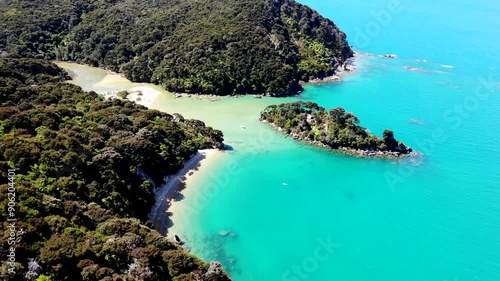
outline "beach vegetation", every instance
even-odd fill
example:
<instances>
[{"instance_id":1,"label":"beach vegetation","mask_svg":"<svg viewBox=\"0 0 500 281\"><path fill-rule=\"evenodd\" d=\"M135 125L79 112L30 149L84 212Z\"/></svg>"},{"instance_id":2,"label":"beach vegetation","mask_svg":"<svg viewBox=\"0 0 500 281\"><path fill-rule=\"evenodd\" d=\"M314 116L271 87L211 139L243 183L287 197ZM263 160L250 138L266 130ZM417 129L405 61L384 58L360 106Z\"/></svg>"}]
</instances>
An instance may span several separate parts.
<instances>
[{"instance_id":1,"label":"beach vegetation","mask_svg":"<svg viewBox=\"0 0 500 281\"><path fill-rule=\"evenodd\" d=\"M17 274L7 276L7 280L174 280L188 274L195 280L209 280L204 276L210 265L190 255L148 226L148 214L154 201L153 187L162 183L164 176L175 173L183 167L184 162L200 149L214 147L223 141L223 132L206 126L200 121L174 117L169 114L147 108L127 100L106 100L94 92L85 92L79 87L62 81L67 79L66 72L49 62L33 59L0 58L0 120L3 132L0 138L0 237L10 236L8 218L17 218L16 228L24 231L16 246L16 261L19 266ZM7 207L11 199L9 195L8 169L15 169L15 213L11 213ZM37 274L26 274L32 259L37 259ZM0 249L10 249L8 239L1 239ZM229 280L226 274L221 271L214 280ZM7 265L2 260L2 269Z\"/></svg>"},{"instance_id":2,"label":"beach vegetation","mask_svg":"<svg viewBox=\"0 0 500 281\"><path fill-rule=\"evenodd\" d=\"M118 97L122 99L127 99L127 98L129 94L129 92L125 90L121 90L123 91L119 91L117 94Z\"/></svg>"}]
</instances>

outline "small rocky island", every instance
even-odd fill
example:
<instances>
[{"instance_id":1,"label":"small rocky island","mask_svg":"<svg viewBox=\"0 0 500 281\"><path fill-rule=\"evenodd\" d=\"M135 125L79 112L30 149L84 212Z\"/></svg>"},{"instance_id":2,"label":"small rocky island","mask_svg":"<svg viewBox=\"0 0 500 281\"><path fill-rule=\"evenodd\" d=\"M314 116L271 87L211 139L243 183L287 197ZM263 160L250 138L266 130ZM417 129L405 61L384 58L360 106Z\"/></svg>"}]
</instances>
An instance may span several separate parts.
<instances>
[{"instance_id":1,"label":"small rocky island","mask_svg":"<svg viewBox=\"0 0 500 281\"><path fill-rule=\"evenodd\" d=\"M337 150L349 154L365 157L370 157L393 158L411 155L412 149L394 138L393 130L384 130L382 139L374 135L369 133L367 129L359 126L360 121L356 116L340 107L332 109L329 112L324 108L313 102L294 102L277 105L268 106L261 114L260 120L270 124L278 130L292 136L293 138L303 140L315 145Z\"/></svg>"}]
</instances>

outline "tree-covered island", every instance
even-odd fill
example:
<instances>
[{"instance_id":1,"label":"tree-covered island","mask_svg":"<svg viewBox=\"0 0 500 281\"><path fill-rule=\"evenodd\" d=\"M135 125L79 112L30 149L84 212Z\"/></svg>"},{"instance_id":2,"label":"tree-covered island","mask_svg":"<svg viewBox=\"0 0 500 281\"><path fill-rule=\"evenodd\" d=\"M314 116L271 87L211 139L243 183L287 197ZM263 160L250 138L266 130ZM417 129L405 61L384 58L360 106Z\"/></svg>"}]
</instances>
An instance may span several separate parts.
<instances>
[{"instance_id":1,"label":"tree-covered island","mask_svg":"<svg viewBox=\"0 0 500 281\"><path fill-rule=\"evenodd\" d=\"M277 105L268 106L261 114L260 120L270 124L278 130L283 132L293 137L313 144L319 146L337 150L350 154L368 157L376 157L391 158L411 155L412 149L394 138L394 133L390 130L384 130L382 139L374 135L369 133L367 129L359 126L360 120L351 113L346 111L342 108L334 108L329 111L313 102L294 102Z\"/></svg>"},{"instance_id":2,"label":"tree-covered island","mask_svg":"<svg viewBox=\"0 0 500 281\"><path fill-rule=\"evenodd\" d=\"M346 40L346 35L330 20L321 16L314 10L293 0L131 0L54 0L50 1L32 0L18 1L0 1L0 56L37 58L51 60L75 61L124 73L126 77L133 81L156 83L173 92L197 93L223 95L248 94L267 94L273 96L293 95L302 89L299 82L333 75L354 54Z\"/></svg>"}]
</instances>

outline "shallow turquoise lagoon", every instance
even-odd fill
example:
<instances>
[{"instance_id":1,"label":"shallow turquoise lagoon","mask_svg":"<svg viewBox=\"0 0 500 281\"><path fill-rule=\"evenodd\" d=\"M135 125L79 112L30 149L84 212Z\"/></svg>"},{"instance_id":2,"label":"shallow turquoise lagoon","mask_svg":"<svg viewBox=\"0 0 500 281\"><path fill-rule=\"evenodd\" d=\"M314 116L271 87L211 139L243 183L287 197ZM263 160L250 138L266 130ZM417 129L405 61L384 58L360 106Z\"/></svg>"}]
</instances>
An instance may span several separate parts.
<instances>
[{"instance_id":1,"label":"shallow turquoise lagoon","mask_svg":"<svg viewBox=\"0 0 500 281\"><path fill-rule=\"evenodd\" d=\"M209 167L203 167L174 210L172 231L184 237L192 252L207 260L221 260L236 281L314 280L367 281L465 281L469 280L500 281L500 73L497 53L500 39L499 3L495 1L450 0L440 1L332 1L302 0L333 20L344 30L356 50L363 53L356 62L359 70L345 78L344 83L307 86L300 97L277 100L243 98L229 107L242 112L234 117L214 117L220 108L209 104L202 113L192 114L225 131L227 143L234 148ZM354 158L307 146L274 132L264 124L257 123L258 113L266 104L297 100L312 100L325 107L341 106L355 113L372 132L380 135L384 128L393 129L397 137L424 154L420 157L398 161ZM399 3L398 13L391 13L388 22L376 18ZM398 55L398 59L388 59L377 56L389 53Z\"/></svg>"},{"instance_id":2,"label":"shallow turquoise lagoon","mask_svg":"<svg viewBox=\"0 0 500 281\"><path fill-rule=\"evenodd\" d=\"M179 112L188 118L198 118L224 131L226 143L233 148L202 166L189 181L182 200L174 203L170 236L174 233L181 236L193 253L207 260L220 260L235 281L402 281L500 281L500 61L498 54L500 39L500 3L492 0L421 0L362 0L340 1L301 0L336 22L347 33L351 44L361 54L356 58L357 71L345 77L342 83L307 86L301 96L283 99L244 97L210 101L206 99L175 99L166 92L152 107L172 113ZM394 130L396 137L420 152L421 156L397 161L355 158L308 146L275 132L268 126L258 121L259 112L269 104L308 99L328 108L339 106L355 113L370 131L379 135L387 128ZM69 64L79 85L101 92L139 86L160 90L145 84L133 84L123 79L107 76L105 71ZM381 54L397 54L397 59L382 58Z\"/></svg>"}]
</instances>

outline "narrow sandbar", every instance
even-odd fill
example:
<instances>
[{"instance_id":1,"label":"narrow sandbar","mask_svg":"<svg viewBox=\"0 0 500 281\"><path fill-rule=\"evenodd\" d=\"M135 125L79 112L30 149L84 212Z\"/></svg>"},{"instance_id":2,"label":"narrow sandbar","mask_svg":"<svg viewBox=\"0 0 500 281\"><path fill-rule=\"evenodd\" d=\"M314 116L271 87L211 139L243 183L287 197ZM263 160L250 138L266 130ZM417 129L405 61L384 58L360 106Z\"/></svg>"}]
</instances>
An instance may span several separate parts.
<instances>
[{"instance_id":1,"label":"narrow sandbar","mask_svg":"<svg viewBox=\"0 0 500 281\"><path fill-rule=\"evenodd\" d=\"M151 108L152 106L158 98L159 96L163 95L163 93L159 91L149 87L145 86L138 86L140 87L135 87L128 90L130 94L127 96L127 100L128 99L144 106Z\"/></svg>"}]
</instances>

